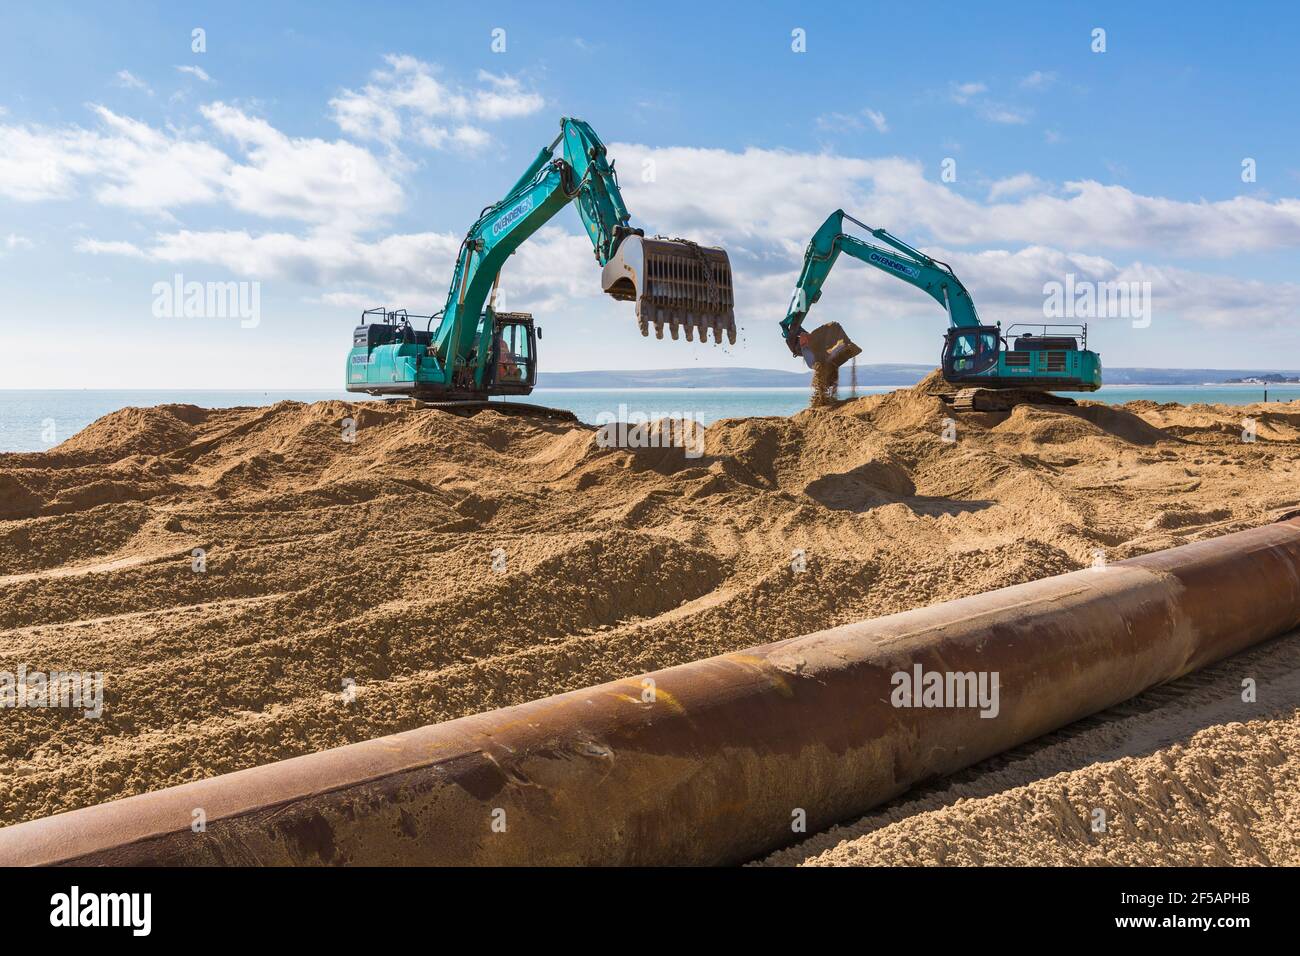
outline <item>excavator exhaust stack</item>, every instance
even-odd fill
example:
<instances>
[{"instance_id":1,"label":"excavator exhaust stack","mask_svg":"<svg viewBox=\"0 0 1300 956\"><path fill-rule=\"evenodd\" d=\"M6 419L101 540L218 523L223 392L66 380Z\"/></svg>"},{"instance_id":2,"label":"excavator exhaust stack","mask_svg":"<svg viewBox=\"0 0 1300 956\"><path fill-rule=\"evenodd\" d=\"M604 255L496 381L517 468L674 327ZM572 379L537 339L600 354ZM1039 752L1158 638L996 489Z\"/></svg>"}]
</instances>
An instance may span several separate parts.
<instances>
[{"instance_id":1,"label":"excavator exhaust stack","mask_svg":"<svg viewBox=\"0 0 1300 956\"><path fill-rule=\"evenodd\" d=\"M698 331L700 341L705 343L711 330L715 344L721 344L724 336L731 345L736 343L733 284L728 254L721 248L701 246L688 240L656 238L650 239L633 235L625 238L602 271L602 289L616 299L635 302L637 319L643 336L653 327L657 338L662 338L666 325L675 341L684 328L687 341L692 341Z\"/></svg>"}]
</instances>

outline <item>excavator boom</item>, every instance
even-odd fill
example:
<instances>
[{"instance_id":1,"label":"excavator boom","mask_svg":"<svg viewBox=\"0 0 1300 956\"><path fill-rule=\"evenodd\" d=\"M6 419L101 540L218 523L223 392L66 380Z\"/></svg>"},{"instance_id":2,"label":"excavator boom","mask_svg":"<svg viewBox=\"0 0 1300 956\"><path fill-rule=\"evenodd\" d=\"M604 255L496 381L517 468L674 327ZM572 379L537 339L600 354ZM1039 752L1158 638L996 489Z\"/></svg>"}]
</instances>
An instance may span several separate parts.
<instances>
[{"instance_id":1,"label":"excavator boom","mask_svg":"<svg viewBox=\"0 0 1300 956\"><path fill-rule=\"evenodd\" d=\"M781 324L782 334L794 354L798 356L797 340L803 321L812 305L820 299L822 287L839 256L843 252L921 289L945 307L953 327L975 327L981 324L971 296L947 264L934 259L884 230L867 226L837 209L815 233L806 249L801 273L787 315ZM887 249L842 232L845 218L860 226L876 238L892 247Z\"/></svg>"}]
</instances>

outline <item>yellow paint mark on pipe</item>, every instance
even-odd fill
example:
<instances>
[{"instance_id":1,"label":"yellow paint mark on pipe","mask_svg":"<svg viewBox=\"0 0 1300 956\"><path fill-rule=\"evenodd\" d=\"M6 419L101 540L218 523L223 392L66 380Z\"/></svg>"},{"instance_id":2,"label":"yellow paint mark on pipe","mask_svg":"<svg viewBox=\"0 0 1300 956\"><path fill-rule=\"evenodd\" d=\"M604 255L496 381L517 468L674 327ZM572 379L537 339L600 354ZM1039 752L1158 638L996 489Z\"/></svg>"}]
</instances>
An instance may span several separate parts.
<instances>
[{"instance_id":1,"label":"yellow paint mark on pipe","mask_svg":"<svg viewBox=\"0 0 1300 956\"><path fill-rule=\"evenodd\" d=\"M633 694L616 691L612 691L607 695L614 699L624 701L640 707L662 703L675 712L681 714L686 714L685 708L675 697L656 683L651 687L651 700L646 700L643 695L647 689L644 683L645 678L629 678L617 682L613 687L619 687L626 684L635 686L636 690Z\"/></svg>"},{"instance_id":2,"label":"yellow paint mark on pipe","mask_svg":"<svg viewBox=\"0 0 1300 956\"><path fill-rule=\"evenodd\" d=\"M773 666L767 657L743 653L725 654L725 659L736 663L748 669L755 670L782 696L788 698L793 697L793 689L781 671Z\"/></svg>"}]
</instances>

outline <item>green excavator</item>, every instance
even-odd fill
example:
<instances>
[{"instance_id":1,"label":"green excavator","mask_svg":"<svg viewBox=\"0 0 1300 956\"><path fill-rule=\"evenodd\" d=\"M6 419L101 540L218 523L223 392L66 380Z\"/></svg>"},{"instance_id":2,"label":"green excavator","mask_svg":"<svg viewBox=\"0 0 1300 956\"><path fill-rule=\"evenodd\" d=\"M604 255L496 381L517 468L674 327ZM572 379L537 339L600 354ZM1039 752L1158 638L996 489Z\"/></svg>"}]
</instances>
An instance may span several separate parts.
<instances>
[{"instance_id":1,"label":"green excavator","mask_svg":"<svg viewBox=\"0 0 1300 956\"><path fill-rule=\"evenodd\" d=\"M1087 349L1087 325L1016 324L1003 333L1000 323L991 326L982 322L968 291L945 262L938 261L884 230L871 227L836 209L814 234L804 254L803 267L781 331L790 351L814 369L835 369L861 352L836 323L829 323L809 333L801 328L811 306L819 300L824 283L841 251L925 291L946 309L949 320L940 362L943 379L959 391L944 398L957 410L1004 411L1019 403L1074 404L1072 399L1050 394L1054 391L1090 392L1102 387L1100 355ZM843 232L846 219L889 247L884 248Z\"/></svg>"},{"instance_id":2,"label":"green excavator","mask_svg":"<svg viewBox=\"0 0 1300 956\"><path fill-rule=\"evenodd\" d=\"M529 313L496 311L495 302L503 263L522 243L571 201L575 204L602 271L602 289L614 299L635 302L635 311L643 336L653 326L660 339L666 325L675 340L683 329L688 339L736 342L733 288L727 252L680 239L646 238L642 229L633 228L604 145L585 121L564 117L559 136L535 158L502 200L484 209L462 242L443 309L431 316L384 308L367 310L355 331L346 369L346 390L381 396L404 396L436 402L476 403L494 396L528 395L536 383L538 329Z\"/></svg>"}]
</instances>

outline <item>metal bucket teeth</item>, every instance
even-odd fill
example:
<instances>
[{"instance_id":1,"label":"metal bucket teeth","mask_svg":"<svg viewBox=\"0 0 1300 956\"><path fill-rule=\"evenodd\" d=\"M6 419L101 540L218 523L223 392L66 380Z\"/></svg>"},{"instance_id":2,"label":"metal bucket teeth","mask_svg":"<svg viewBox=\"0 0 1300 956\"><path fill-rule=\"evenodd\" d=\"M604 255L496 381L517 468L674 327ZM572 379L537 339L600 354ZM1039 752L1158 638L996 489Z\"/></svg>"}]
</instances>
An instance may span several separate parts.
<instances>
[{"instance_id":1,"label":"metal bucket teeth","mask_svg":"<svg viewBox=\"0 0 1300 956\"><path fill-rule=\"evenodd\" d=\"M684 329L687 341L695 341L696 331L701 343L707 343L711 329L714 343L721 344L725 335L730 343L735 344L734 294L729 259L724 250L683 240L649 239L639 236L628 236L602 271L602 289L616 299L635 302L639 326L643 334L648 336L650 323L654 325L657 338L662 338L665 322L673 339L677 341L679 329Z\"/></svg>"}]
</instances>

